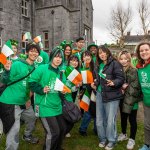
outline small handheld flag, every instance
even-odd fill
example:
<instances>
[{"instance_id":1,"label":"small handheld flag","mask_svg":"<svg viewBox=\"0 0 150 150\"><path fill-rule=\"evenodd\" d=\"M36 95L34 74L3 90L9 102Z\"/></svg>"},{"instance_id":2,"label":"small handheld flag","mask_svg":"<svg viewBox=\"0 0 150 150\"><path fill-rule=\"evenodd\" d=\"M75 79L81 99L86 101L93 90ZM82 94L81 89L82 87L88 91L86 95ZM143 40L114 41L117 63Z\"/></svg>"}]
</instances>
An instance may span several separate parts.
<instances>
[{"instance_id":1,"label":"small handheld flag","mask_svg":"<svg viewBox=\"0 0 150 150\"><path fill-rule=\"evenodd\" d=\"M81 73L83 81L84 84L88 84L93 83L93 76L91 71L89 70L83 70L85 71L81 71Z\"/></svg>"},{"instance_id":2,"label":"small handheld flag","mask_svg":"<svg viewBox=\"0 0 150 150\"><path fill-rule=\"evenodd\" d=\"M7 62L7 57L8 57L13 54L14 54L13 50L12 49L11 42L9 39L4 45L1 51L0 57L0 61L4 66Z\"/></svg>"},{"instance_id":3,"label":"small handheld flag","mask_svg":"<svg viewBox=\"0 0 150 150\"><path fill-rule=\"evenodd\" d=\"M54 90L59 91L66 92L67 93L71 93L71 90L65 85L64 84L64 83L57 78L55 83Z\"/></svg>"},{"instance_id":4,"label":"small handheld flag","mask_svg":"<svg viewBox=\"0 0 150 150\"><path fill-rule=\"evenodd\" d=\"M23 40L21 41L25 42L27 40L31 40L31 36L30 32L26 32L23 36Z\"/></svg>"},{"instance_id":5,"label":"small handheld flag","mask_svg":"<svg viewBox=\"0 0 150 150\"><path fill-rule=\"evenodd\" d=\"M36 43L38 43L42 41L42 36L40 35L36 37L32 40Z\"/></svg>"},{"instance_id":6,"label":"small handheld flag","mask_svg":"<svg viewBox=\"0 0 150 150\"><path fill-rule=\"evenodd\" d=\"M69 65L66 69L65 74L66 75L68 80L70 80L73 84L77 85L82 82L82 76L81 75L77 70L70 66Z\"/></svg>"},{"instance_id":7,"label":"small handheld flag","mask_svg":"<svg viewBox=\"0 0 150 150\"><path fill-rule=\"evenodd\" d=\"M86 90L81 100L79 106L80 104L80 107L86 111L88 111L90 102L90 96L87 90Z\"/></svg>"}]
</instances>

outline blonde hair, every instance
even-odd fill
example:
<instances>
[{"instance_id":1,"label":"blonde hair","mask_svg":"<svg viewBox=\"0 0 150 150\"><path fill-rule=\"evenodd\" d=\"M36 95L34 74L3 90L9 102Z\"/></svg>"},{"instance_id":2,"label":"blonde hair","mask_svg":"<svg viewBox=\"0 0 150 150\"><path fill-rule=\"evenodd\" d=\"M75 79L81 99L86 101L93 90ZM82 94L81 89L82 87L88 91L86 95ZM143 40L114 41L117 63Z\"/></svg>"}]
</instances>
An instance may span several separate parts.
<instances>
[{"instance_id":1,"label":"blonde hair","mask_svg":"<svg viewBox=\"0 0 150 150\"><path fill-rule=\"evenodd\" d=\"M132 59L131 55L128 51L124 50L122 51L118 54L118 62L120 60L121 56L121 55L125 55L127 58L129 62L129 67L126 68L132 67L130 68L135 68L132 63Z\"/></svg>"}]
</instances>

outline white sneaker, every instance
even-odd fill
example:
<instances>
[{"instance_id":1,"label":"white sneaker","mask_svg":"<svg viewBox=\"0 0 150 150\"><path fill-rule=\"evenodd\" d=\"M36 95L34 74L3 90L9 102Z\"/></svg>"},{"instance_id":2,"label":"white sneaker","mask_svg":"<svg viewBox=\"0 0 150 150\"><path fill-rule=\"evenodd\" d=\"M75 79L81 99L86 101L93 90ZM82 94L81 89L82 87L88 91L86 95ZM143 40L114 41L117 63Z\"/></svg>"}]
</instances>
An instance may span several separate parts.
<instances>
[{"instance_id":1,"label":"white sneaker","mask_svg":"<svg viewBox=\"0 0 150 150\"><path fill-rule=\"evenodd\" d=\"M100 142L99 145L100 148L104 148L106 144L106 142Z\"/></svg>"},{"instance_id":2,"label":"white sneaker","mask_svg":"<svg viewBox=\"0 0 150 150\"><path fill-rule=\"evenodd\" d=\"M68 133L64 136L68 138L72 136L70 135L72 134Z\"/></svg>"},{"instance_id":3,"label":"white sneaker","mask_svg":"<svg viewBox=\"0 0 150 150\"><path fill-rule=\"evenodd\" d=\"M127 145L127 149L130 150L132 150L133 149L135 144L135 140L134 140L130 138L129 139Z\"/></svg>"},{"instance_id":4,"label":"white sneaker","mask_svg":"<svg viewBox=\"0 0 150 150\"><path fill-rule=\"evenodd\" d=\"M128 139L127 136L127 134L125 134L121 133L118 137L118 141L123 141Z\"/></svg>"}]
</instances>

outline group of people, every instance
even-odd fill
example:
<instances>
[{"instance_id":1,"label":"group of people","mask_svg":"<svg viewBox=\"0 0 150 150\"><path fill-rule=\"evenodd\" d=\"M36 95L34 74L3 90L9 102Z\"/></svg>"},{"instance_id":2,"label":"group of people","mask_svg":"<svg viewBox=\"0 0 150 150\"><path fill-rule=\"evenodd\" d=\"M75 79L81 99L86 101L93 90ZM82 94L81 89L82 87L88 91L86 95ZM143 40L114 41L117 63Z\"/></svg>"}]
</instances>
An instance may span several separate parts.
<instances>
[{"instance_id":1,"label":"group of people","mask_svg":"<svg viewBox=\"0 0 150 150\"><path fill-rule=\"evenodd\" d=\"M12 45L14 53L3 67L3 72L1 72L1 83L7 84L7 88L3 92L0 97L0 118L2 122L4 132L6 135L6 150L17 150L19 146L19 140L20 120L26 124L26 128L23 137L24 140L31 143L37 143L39 139L33 136L32 133L35 127L37 117L39 117L45 132L45 141L43 149L48 150L62 150L62 143L65 136L70 136L70 132L74 125L75 124L71 123L64 119L62 111L62 97L71 102L79 103L83 96L88 93L90 99L93 99L94 94L95 101L91 100L89 104L88 110L81 109L82 117L81 124L79 128L79 133L83 136L87 136L87 129L91 119L94 119L94 133L99 137L99 147L109 150L113 149L117 141L129 140L126 148L130 150L134 148L137 129L137 122L136 120L139 101L143 101L144 109L144 132L145 138L143 147L138 150L150 150L150 78L150 42L141 42L136 48L136 59L132 57L128 51L121 51L116 58L114 57L109 49L104 45L98 46L94 43L91 43L86 49L84 38L81 37L76 40L76 47L72 49L72 42L68 42L64 41L52 50L49 57L47 53L40 49L39 45L35 43L29 43L26 47L26 57L21 58L17 57L17 43L12 40ZM80 73L84 70L90 71L93 77L93 83L85 83L81 82L75 84L67 78L68 76L66 69L68 67L75 69ZM62 92L56 91L54 87L57 78L61 80L67 87L71 89L71 93ZM122 132L118 137L116 124L118 111L120 107L121 128ZM127 137L127 123L128 117L130 124L130 138Z\"/></svg>"}]
</instances>

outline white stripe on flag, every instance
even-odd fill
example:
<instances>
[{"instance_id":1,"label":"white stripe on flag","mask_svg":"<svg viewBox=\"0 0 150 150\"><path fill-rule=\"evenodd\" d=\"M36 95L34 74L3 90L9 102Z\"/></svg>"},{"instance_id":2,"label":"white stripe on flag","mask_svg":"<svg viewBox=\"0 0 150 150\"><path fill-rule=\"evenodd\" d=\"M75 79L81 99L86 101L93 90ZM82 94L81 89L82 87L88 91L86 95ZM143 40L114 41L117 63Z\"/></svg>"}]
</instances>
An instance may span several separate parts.
<instances>
[{"instance_id":1,"label":"white stripe on flag","mask_svg":"<svg viewBox=\"0 0 150 150\"><path fill-rule=\"evenodd\" d=\"M69 75L67 78L72 82L79 73L75 68Z\"/></svg>"},{"instance_id":2,"label":"white stripe on flag","mask_svg":"<svg viewBox=\"0 0 150 150\"><path fill-rule=\"evenodd\" d=\"M14 54L14 53L11 48L10 48L5 44L3 47L1 52L7 57L13 54Z\"/></svg>"},{"instance_id":3,"label":"white stripe on flag","mask_svg":"<svg viewBox=\"0 0 150 150\"><path fill-rule=\"evenodd\" d=\"M87 82L87 72L85 71L81 71L83 82L85 85Z\"/></svg>"},{"instance_id":4,"label":"white stripe on flag","mask_svg":"<svg viewBox=\"0 0 150 150\"><path fill-rule=\"evenodd\" d=\"M90 101L89 97L84 94L82 100L84 102L89 105Z\"/></svg>"}]
</instances>

